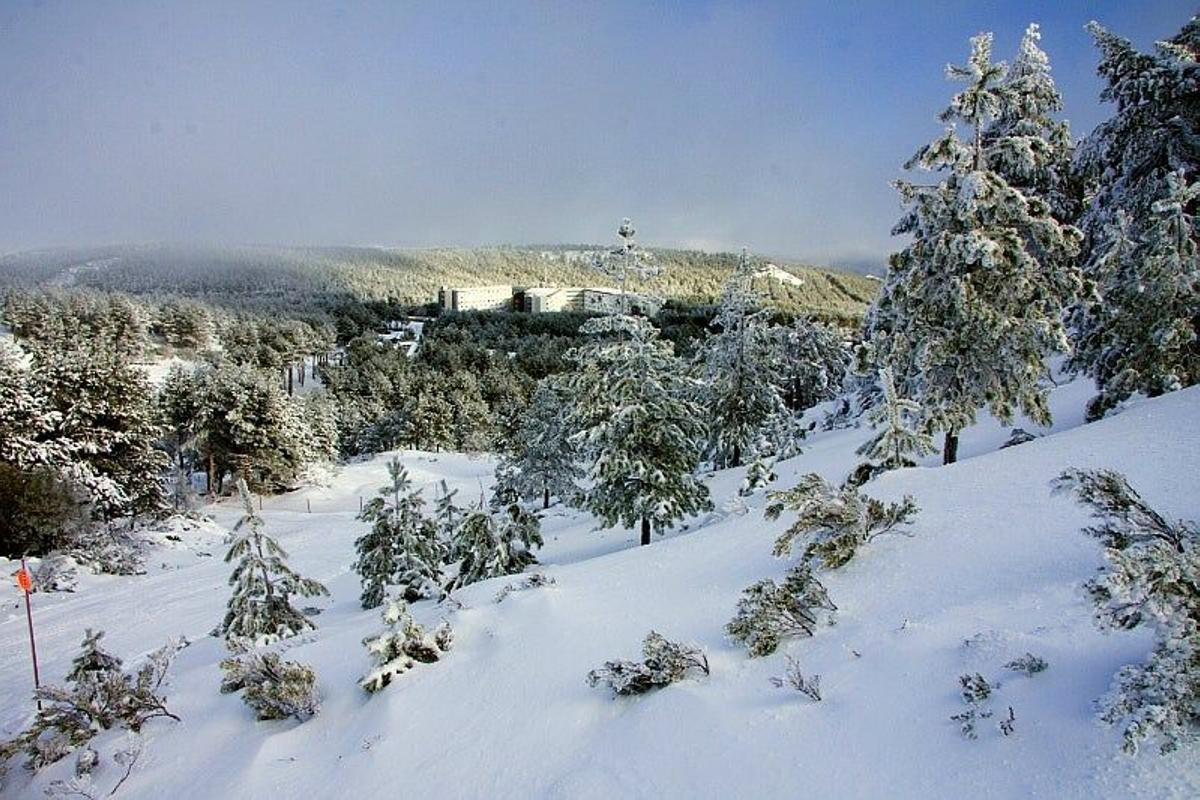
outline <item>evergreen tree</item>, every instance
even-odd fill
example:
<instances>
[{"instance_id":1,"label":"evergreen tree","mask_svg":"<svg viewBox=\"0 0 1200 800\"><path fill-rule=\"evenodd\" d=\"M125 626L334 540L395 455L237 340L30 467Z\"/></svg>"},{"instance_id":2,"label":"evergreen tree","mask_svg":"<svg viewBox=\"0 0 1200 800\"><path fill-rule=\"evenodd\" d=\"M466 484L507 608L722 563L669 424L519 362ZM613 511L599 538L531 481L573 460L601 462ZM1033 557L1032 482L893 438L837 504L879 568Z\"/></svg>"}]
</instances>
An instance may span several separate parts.
<instances>
[{"instance_id":1,"label":"evergreen tree","mask_svg":"<svg viewBox=\"0 0 1200 800\"><path fill-rule=\"evenodd\" d=\"M848 374L852 358L843 336L838 330L822 324L806 316L800 316L795 319L791 328L781 331L782 360L777 366L781 373L781 381L784 400L793 412L802 412L822 402L830 400L838 395Z\"/></svg>"},{"instance_id":2,"label":"evergreen tree","mask_svg":"<svg viewBox=\"0 0 1200 800\"><path fill-rule=\"evenodd\" d=\"M695 400L695 383L688 379L670 344L659 339L658 331L646 320L626 315L590 319L579 330L596 338L571 353L576 369L569 379L572 408L570 420L586 466L589 487L580 494L579 503L610 527L619 523L629 528L640 522L642 545L650 544L651 529L661 531L682 517L712 508L707 488L694 474L702 453L698 444L704 435L703 412Z\"/></svg>"},{"instance_id":3,"label":"evergreen tree","mask_svg":"<svg viewBox=\"0 0 1200 800\"><path fill-rule=\"evenodd\" d=\"M254 489L270 491L286 488L293 484L305 463L304 427L298 406L288 398L273 375L248 366L224 364L201 371L198 377L200 388L200 413L197 422L198 435L215 474L209 476L219 492L226 472L238 472Z\"/></svg>"},{"instance_id":4,"label":"evergreen tree","mask_svg":"<svg viewBox=\"0 0 1200 800\"><path fill-rule=\"evenodd\" d=\"M49 437L59 441L58 452L83 468L73 471L90 494L94 507L107 520L120 516L160 513L166 506L164 478L170 459L154 446L162 433L146 376L126 361L126 356L100 341L68 349L42 348L35 352L30 373L33 392L42 398L46 408L54 414L55 423ZM92 475L108 479L102 482L87 480Z\"/></svg>"},{"instance_id":5,"label":"evergreen tree","mask_svg":"<svg viewBox=\"0 0 1200 800\"><path fill-rule=\"evenodd\" d=\"M234 529L234 538L225 557L225 563L238 562L228 582L234 588L220 629L228 644L263 646L317 627L289 602L292 595L304 597L327 595L328 591L320 582L298 575L286 565L287 554L277 542L264 531L264 521L257 515L246 482L239 478L237 487L244 506L244 514Z\"/></svg>"},{"instance_id":6,"label":"evergreen tree","mask_svg":"<svg viewBox=\"0 0 1200 800\"><path fill-rule=\"evenodd\" d=\"M414 490L407 471L398 459L392 459L388 465L390 484L381 488L378 496L366 504L358 519L372 524L372 529L355 542L359 557L354 566L363 582L362 605L364 609L380 606L390 586L400 586L404 599L412 601L437 594L440 581L440 566L444 553L439 543L436 523L423 515L424 504L420 490Z\"/></svg>"},{"instance_id":7,"label":"evergreen tree","mask_svg":"<svg viewBox=\"0 0 1200 800\"><path fill-rule=\"evenodd\" d=\"M519 573L529 566L538 562L533 550L543 545L539 517L522 508L519 503L495 501L490 508L480 505L468 511L456 528L449 555L451 561L459 564L458 573L448 583L447 590L451 590L493 577Z\"/></svg>"},{"instance_id":8,"label":"evergreen tree","mask_svg":"<svg viewBox=\"0 0 1200 800\"><path fill-rule=\"evenodd\" d=\"M1054 482L1055 491L1073 491L1080 503L1088 507L1099 524L1083 529L1104 544L1106 564L1085 586L1095 605L1095 618L1101 629L1130 630L1144 626L1154 631L1154 648L1144 664L1124 666L1117 674L1111 691L1102 701L1102 720L1123 726L1123 750L1134 755L1144 738L1158 739L1160 752L1169 753L1200 734L1200 527L1195 521L1169 520L1150 507L1121 474L1108 470L1069 469Z\"/></svg>"},{"instance_id":9,"label":"evergreen tree","mask_svg":"<svg viewBox=\"0 0 1200 800\"><path fill-rule=\"evenodd\" d=\"M1093 22L1088 27L1102 53L1098 71L1106 83L1100 99L1115 103L1115 115L1098 126L1079 147L1075 164L1078 179L1085 184L1088 202L1080 222L1084 235L1083 270L1089 289L1070 317L1076 348L1070 366L1095 378L1101 393L1089 404L1088 418L1097 418L1135 391L1153 396L1200 380L1200 270L1197 266L1196 192L1200 151L1200 18L1193 17L1173 39L1158 43L1153 53L1139 53L1130 43Z\"/></svg>"},{"instance_id":10,"label":"evergreen tree","mask_svg":"<svg viewBox=\"0 0 1200 800\"><path fill-rule=\"evenodd\" d=\"M766 519L776 520L785 509L797 512L797 519L775 542L773 553L777 556L788 556L803 543L801 566L812 566L818 563L827 569L838 569L851 561L860 547L882 534L908 524L919 510L911 496L904 496L900 502L888 504L866 495L849 486L835 487L815 472L801 477L796 486L790 490L769 492L770 505L765 510Z\"/></svg>"},{"instance_id":11,"label":"evergreen tree","mask_svg":"<svg viewBox=\"0 0 1200 800\"><path fill-rule=\"evenodd\" d=\"M700 403L709 414L708 454L714 463L727 468L740 466L747 457L790 454L795 436L790 413L785 403L777 376L779 334L769 323L769 313L752 287L755 271L747 253L743 249L738 267L724 288L713 324L715 329L701 347L698 355L701 377Z\"/></svg>"},{"instance_id":12,"label":"evergreen tree","mask_svg":"<svg viewBox=\"0 0 1200 800\"><path fill-rule=\"evenodd\" d=\"M1007 106L1006 66L991 62L991 34L974 36L968 64L948 67L948 76L967 82L942 115L943 122L962 122L974 135L964 142L955 127L921 150L905 165L943 174L932 186L897 180L896 185L907 211L892 232L912 235L912 243L890 259L888 276L868 318L868 334L880 365L892 367L900 392L921 404L930 430L945 432L944 461L956 461L959 431L974 422L978 409L986 407L998 418L1008 423L1018 408L1039 424L1050 421L1044 379L1048 355L1068 350L1061 314L1077 293L1078 277L1072 262L1078 248L1078 231L1055 220L1047 200L1010 185L996 168L1009 168L1014 135L990 128Z\"/></svg>"},{"instance_id":13,"label":"evergreen tree","mask_svg":"<svg viewBox=\"0 0 1200 800\"><path fill-rule=\"evenodd\" d=\"M454 499L459 490L449 490L448 486L443 478L439 483L435 507L434 520L439 540L446 549L453 539L456 531L464 515L464 510L455 504Z\"/></svg>"},{"instance_id":14,"label":"evergreen tree","mask_svg":"<svg viewBox=\"0 0 1200 800\"><path fill-rule=\"evenodd\" d=\"M304 460L309 463L323 462L332 463L337 461L339 454L338 419L336 402L326 392L313 392L298 399L299 410L304 430L303 441L304 446L303 455Z\"/></svg>"},{"instance_id":15,"label":"evergreen tree","mask_svg":"<svg viewBox=\"0 0 1200 800\"><path fill-rule=\"evenodd\" d=\"M367 638L363 642L374 663L373 668L358 682L367 691L373 693L388 687L394 678L412 668L418 663L432 663L438 661L444 653L449 651L452 641L452 632L448 624L442 623L431 636L413 619L405 602L398 598L389 598L382 615L386 629L376 636Z\"/></svg>"},{"instance_id":16,"label":"evergreen tree","mask_svg":"<svg viewBox=\"0 0 1200 800\"><path fill-rule=\"evenodd\" d=\"M577 482L582 476L577 449L570 437L568 421L569 410L566 400L557 388L552 378L545 378L539 383L530 403L520 418L511 447L511 453L502 459L502 468L512 471L515 488L523 499L541 498L543 507L548 509L552 495L565 500L574 496Z\"/></svg>"},{"instance_id":17,"label":"evergreen tree","mask_svg":"<svg viewBox=\"0 0 1200 800\"><path fill-rule=\"evenodd\" d=\"M1062 98L1052 77L1049 58L1040 47L1041 33L1038 24L1030 24L1022 37L1017 56L1007 71L1003 82L999 115L985 130L984 138L989 164L1011 186L1019 189L1028 197L1042 198L1049 204L1052 216L1060 222L1070 223L1078 216L1080 199L1071 172L1073 144L1068 123L1053 117L1063 109Z\"/></svg>"},{"instance_id":18,"label":"evergreen tree","mask_svg":"<svg viewBox=\"0 0 1200 800\"><path fill-rule=\"evenodd\" d=\"M921 408L917 403L899 396L896 389L891 369L886 366L879 371L880 381L883 391L883 402L872 409L868 419L878 432L855 451L880 465L885 471L915 465L910 455L920 457L933 452L932 439L919 426Z\"/></svg>"}]
</instances>

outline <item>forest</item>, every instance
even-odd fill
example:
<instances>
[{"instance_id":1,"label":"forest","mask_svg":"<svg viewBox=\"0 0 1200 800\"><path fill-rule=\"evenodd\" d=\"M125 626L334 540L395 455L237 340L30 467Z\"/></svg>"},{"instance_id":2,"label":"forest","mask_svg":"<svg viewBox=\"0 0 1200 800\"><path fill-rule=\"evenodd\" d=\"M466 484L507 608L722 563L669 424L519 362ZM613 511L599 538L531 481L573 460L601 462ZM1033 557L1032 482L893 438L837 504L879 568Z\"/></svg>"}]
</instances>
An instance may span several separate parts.
<instances>
[{"instance_id":1,"label":"forest","mask_svg":"<svg viewBox=\"0 0 1200 800\"><path fill-rule=\"evenodd\" d=\"M543 634L532 607L587 651L587 636L612 641L600 607L584 605L591 574L614 605L634 582L643 606L615 615L642 625L641 658L607 660L571 680L619 697L670 691L689 704L711 685L729 703L740 665L788 651L770 678L775 689L820 705L832 678L872 685L912 673L904 647L960 669L951 721L965 741L1041 735L1056 724L1084 741L1076 708L1039 730L1029 693L1050 660L1013 642L1056 648L1054 660L1105 673L1112 686L1096 704L1124 753L1194 756L1200 724L1200 528L1155 507L1111 461L1127 448L1135 468L1155 446L1188 453L1200 374L1200 17L1148 53L1093 23L1109 118L1081 136L1070 130L1037 25L1030 25L1008 61L998 60L990 33L972 37L935 138L918 145L897 182L899 243L882 280L790 264L798 284L772 278L769 257L651 248L653 221L623 219L612 244L467 249L111 247L5 256L0 369L0 555L75 571L140 577L153 567L154 537L227 519L225 615L205 638L220 644L221 694L239 694L258 720L310 721L321 712L318 669L347 684L343 640L320 640L318 626L352 625L367 662L356 693L439 692L451 665L457 658L490 676L485 654ZM95 736L166 721L165 671L186 643L155 651L131 674L89 628L66 684L36 690L45 707L1 747L4 760L22 758L33 774L89 749ZM1043 572L1014 565L999 578L1031 582L1013 602L1040 614L1039 581L1072 567L1050 599L1084 619L1069 647L1008 617L963 603L949 622L897 590L895 573L933 593L987 583L987 561L1045 547ZM492 283L633 286L668 300L659 315L439 311L429 302L439 285ZM962 548L978 521L953 503L1012 514L1022 547L1001 547L935 575L934 529ZM1047 518L1102 545L1084 557L1050 543L1031 507L1056 493L1076 504ZM326 554L320 568L353 560L350 579L294 569L268 521ZM303 495L307 514L331 493L358 506L319 534L277 509ZM788 564L724 600L734 617L715 625L707 595L769 562ZM687 596L705 611L686 624L708 647L657 632ZM871 630L870 649L846 637L815 675L804 642ZM1142 638L1087 661L1094 623L1101 631L1138 631ZM1037 472L1045 499L1002 495L1025 471ZM899 703L938 700L913 683L886 692ZM1157 445L1115 437L1134 421L1160 438ZM895 562L871 587L863 576L881 551ZM625 537L592 546L559 541L606 531ZM993 481L969 462L992 458L1007 471ZM761 549L761 560L740 562L739 536ZM350 702L329 685L331 713L349 715ZM1174 445L1160 434L1166 419L1185 422ZM992 638L958 626L1010 625ZM362 639L359 611L383 622ZM572 709L561 725L600 724ZM213 660L204 642L178 657ZM416 324L397 341L386 337L393 323ZM867 620L863 608L910 617ZM655 604L660 579L675 603ZM557 600L579 617L554 620ZM871 607L873 592L902 610ZM528 654L513 674L539 667ZM1140 662L1113 660L1140 647ZM850 688L831 708L855 703ZM793 712L772 710L769 727Z\"/></svg>"}]
</instances>

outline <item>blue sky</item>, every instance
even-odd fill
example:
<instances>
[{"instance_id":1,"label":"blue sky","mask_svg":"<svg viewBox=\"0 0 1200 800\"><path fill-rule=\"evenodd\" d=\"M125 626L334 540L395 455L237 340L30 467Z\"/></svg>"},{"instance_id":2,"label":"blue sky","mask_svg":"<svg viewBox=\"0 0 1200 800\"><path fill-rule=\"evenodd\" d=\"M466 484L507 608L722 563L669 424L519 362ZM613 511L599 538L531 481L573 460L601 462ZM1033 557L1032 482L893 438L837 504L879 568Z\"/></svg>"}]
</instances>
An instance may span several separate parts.
<instances>
[{"instance_id":1,"label":"blue sky","mask_svg":"<svg viewBox=\"0 0 1200 800\"><path fill-rule=\"evenodd\" d=\"M647 244L733 248L831 263L880 264L894 244L888 232L900 209L888 184L914 149L939 132L936 116L954 89L942 76L945 63L965 59L971 34L994 30L997 57L1010 58L1027 23L1039 22L1075 135L1082 135L1110 112L1097 100L1096 54L1082 26L1093 17L1143 47L1177 32L1196 7L1182 2L461 3L181 2L0 0L0 249L133 241L426 245L609 241L621 216L633 216Z\"/></svg>"}]
</instances>

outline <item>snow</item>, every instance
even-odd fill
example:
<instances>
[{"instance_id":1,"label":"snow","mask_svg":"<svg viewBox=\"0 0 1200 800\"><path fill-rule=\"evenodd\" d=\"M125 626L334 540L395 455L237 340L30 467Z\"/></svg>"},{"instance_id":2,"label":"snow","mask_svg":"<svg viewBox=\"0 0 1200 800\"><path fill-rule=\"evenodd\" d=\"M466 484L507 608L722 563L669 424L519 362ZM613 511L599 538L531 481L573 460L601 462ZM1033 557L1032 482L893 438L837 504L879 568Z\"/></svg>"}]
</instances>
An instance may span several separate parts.
<instances>
[{"instance_id":1,"label":"snow","mask_svg":"<svg viewBox=\"0 0 1200 800\"><path fill-rule=\"evenodd\" d=\"M753 660L723 634L743 587L767 576L778 580L794 562L770 557L773 538L791 523L788 515L768 523L761 494L748 498L745 513L718 511L636 548L636 531L594 531L594 520L556 506L545 519L541 570L556 579L553 586L514 592L500 605L494 596L513 577L481 582L455 593L464 606L413 604L414 617L429 629L445 618L454 628L454 647L441 661L411 670L378 695L366 695L356 680L370 667L362 639L381 630L379 611L359 608L353 542L365 525L354 520L360 497L368 498L385 482L388 454L346 466L327 485L264 501L266 528L291 554L290 565L302 574L322 580L333 595L310 603L321 608L317 631L286 643L286 657L311 664L318 673L322 713L304 724L257 721L236 695L220 695L220 640L206 636L223 616L229 570L217 525L176 531L185 541L156 548L147 575L127 578L83 576L78 592L34 598L43 677L61 681L86 626L105 628L106 645L130 663L174 635L194 640L172 667L167 705L183 722L153 721L145 730L146 751L121 789L119 798L289 798L402 796L592 798L592 797L1200 797L1200 745L1163 757L1121 755L1119 731L1096 720L1094 704L1122 664L1142 661L1151 643L1144 633L1100 634L1079 585L1100 565L1100 546L1080 532L1088 517L1069 497L1050 496L1048 482L1065 467L1111 467L1123 471L1152 506L1173 517L1200 518L1200 387L1130 404L1119 415L1082 427L1082 406L1094 389L1078 382L1059 387L1052 396L1057 426L1042 430L1024 420L1014 423L1043 437L1023 445L996 451L1010 431L987 418L962 435L962 461L938 467L936 457L924 466L885 474L863 490L886 501L911 493L921 508L909 535L881 535L844 569L821 574L839 613L812 638L788 641L777 654ZM712 673L632 700L587 687L585 676L607 659L636 657L650 628L707 652ZM10 735L28 720L30 672L23 610L13 589L0 610L0 733ZM443 478L470 502L491 480L492 459L461 455L399 452L416 485L433 501L433 485ZM839 482L859 459L852 452L869 434L865 428L815 433L801 455L780 464L778 487L811 470ZM999 685L994 697L997 719L1011 705L1016 715L1016 732L1007 738L984 719L978 740L969 742L948 717L963 710L958 675L977 671ZM820 673L824 700L818 704L769 682L793 655L806 673ZM72 758L33 778L22 768L13 768L0 797L39 797L50 780L69 776ZM120 733L106 733L94 742L104 761L95 776L103 795L121 776L110 755L123 741ZM745 468L707 478L717 509L738 507L733 501ZM1029 678L1001 666L1029 651L1049 661L1049 670ZM219 526L231 526L239 513L234 502L209 508Z\"/></svg>"}]
</instances>

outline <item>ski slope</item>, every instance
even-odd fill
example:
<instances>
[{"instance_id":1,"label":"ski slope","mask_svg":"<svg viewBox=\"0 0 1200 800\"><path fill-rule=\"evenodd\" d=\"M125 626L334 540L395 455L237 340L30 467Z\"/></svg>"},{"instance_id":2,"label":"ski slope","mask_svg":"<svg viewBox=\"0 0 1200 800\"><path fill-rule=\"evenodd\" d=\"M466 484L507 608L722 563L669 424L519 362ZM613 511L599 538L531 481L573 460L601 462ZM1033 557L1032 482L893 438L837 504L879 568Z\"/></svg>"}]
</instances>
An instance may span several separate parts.
<instances>
[{"instance_id":1,"label":"ski slope","mask_svg":"<svg viewBox=\"0 0 1200 800\"><path fill-rule=\"evenodd\" d=\"M421 623L451 622L456 646L442 662L413 669L380 694L369 696L355 683L368 666L362 638L379 630L378 610L361 611L353 563L358 501L385 483L387 455L344 467L328 484L265 501L263 516L299 571L327 583L316 632L285 643L286 655L315 667L324 701L320 714L306 723L256 721L237 695L219 695L221 640L206 635L222 619L227 593L222 534L239 516L234 503L211 507L214 520L155 550L144 577L85 577L75 594L34 595L44 681L61 681L86 627L104 628L109 649L131 662L176 635L193 640L173 665L167 705L183 722L153 721L145 731L145 750L118 798L460 797L464 798L1107 797L1200 797L1200 746L1160 758L1150 747L1135 759L1120 754L1119 731L1097 721L1094 706L1120 665L1143 660L1151 645L1145 633L1100 634L1079 585L1101 564L1100 546L1080 532L1087 515L1068 497L1050 495L1048 482L1067 466L1118 468L1156 509L1175 517L1200 518L1200 387L1136 403L1107 420L1080 426L1089 387L1073 382L1054 392L1055 426L1034 442L998 451L1009 430L987 419L963 435L960 463L887 473L864 490L885 500L913 494L921 510L908 534L880 536L849 565L822 578L839 609L836 624L755 660L723 634L743 587L764 577L779 578L794 562L770 556L773 540L791 520L765 521L761 493L740 505L734 500L744 469L716 473L709 480L717 510L640 549L631 530L597 531L591 517L556 507L543 520L542 568L557 584L494 599L510 578L482 582L456 593L462 608L423 602L412 607ZM650 630L703 647L712 673L630 700L587 687L584 675L607 659L638 657L642 637ZM0 609L0 733L11 736L33 713L24 613L12 588ZM399 454L429 499L442 478L467 501L486 490L493 463L487 458L407 452ZM815 434L801 455L779 465L781 489L811 470L839 482L858 460L853 451L869 434L852 429ZM976 670L995 683L997 716L1013 707L1016 732L1007 738L985 720L976 741L965 739L949 716L963 710L957 676ZM38 797L52 779L70 776L72 758L32 776L14 762L0 797ZM824 700L818 704L768 681L785 670L785 652L822 678ZM93 789L104 797L124 771L109 758L124 734L110 731L93 742L103 758ZM1048 671L1029 678L1001 667L1029 650L1050 662Z\"/></svg>"}]
</instances>

